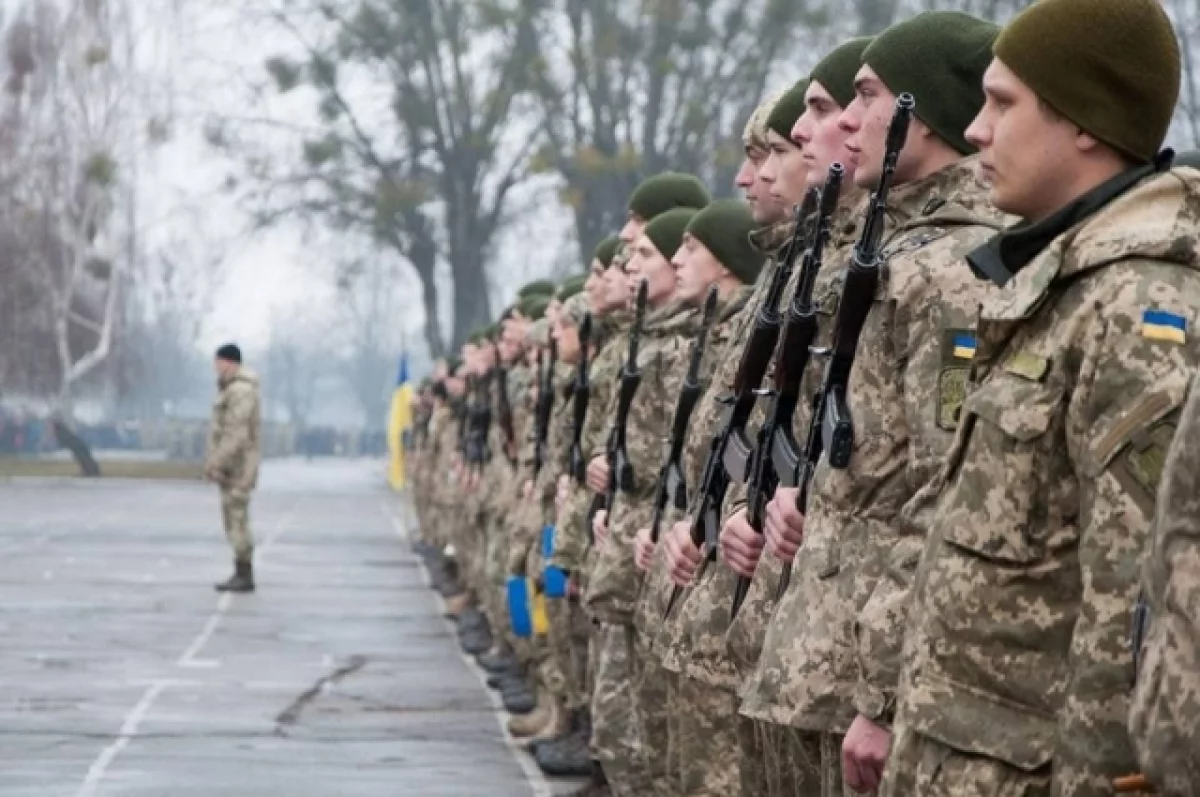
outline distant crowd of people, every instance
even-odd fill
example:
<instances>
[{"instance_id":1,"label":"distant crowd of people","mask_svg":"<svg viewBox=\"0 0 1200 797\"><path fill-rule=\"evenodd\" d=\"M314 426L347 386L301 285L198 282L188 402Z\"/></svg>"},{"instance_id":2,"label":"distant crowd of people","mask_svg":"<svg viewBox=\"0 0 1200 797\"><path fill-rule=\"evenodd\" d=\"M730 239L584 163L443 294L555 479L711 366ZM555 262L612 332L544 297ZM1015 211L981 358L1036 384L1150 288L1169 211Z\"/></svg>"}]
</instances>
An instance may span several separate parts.
<instances>
[{"instance_id":1,"label":"distant crowd of people","mask_svg":"<svg viewBox=\"0 0 1200 797\"><path fill-rule=\"evenodd\" d=\"M35 454L52 449L55 446L53 432L47 421L0 407L0 454Z\"/></svg>"}]
</instances>

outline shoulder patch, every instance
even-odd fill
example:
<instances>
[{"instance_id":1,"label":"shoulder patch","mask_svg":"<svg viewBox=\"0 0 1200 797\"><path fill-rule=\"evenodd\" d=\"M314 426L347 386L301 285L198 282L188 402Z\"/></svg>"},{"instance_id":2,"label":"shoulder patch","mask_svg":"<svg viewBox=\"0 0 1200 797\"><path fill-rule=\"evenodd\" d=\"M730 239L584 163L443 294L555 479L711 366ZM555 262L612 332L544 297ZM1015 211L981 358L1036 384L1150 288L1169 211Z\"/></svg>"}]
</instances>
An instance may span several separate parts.
<instances>
[{"instance_id":1,"label":"shoulder patch","mask_svg":"<svg viewBox=\"0 0 1200 797\"><path fill-rule=\"evenodd\" d=\"M1187 322L1186 318L1181 315L1164 311L1147 309L1143 312L1141 330L1142 336L1148 339L1182 344L1186 342Z\"/></svg>"},{"instance_id":2,"label":"shoulder patch","mask_svg":"<svg viewBox=\"0 0 1200 797\"><path fill-rule=\"evenodd\" d=\"M953 431L957 429L963 403L966 397L970 368L976 352L977 342L975 331L968 329L948 329L943 329L941 353L941 365L938 376L936 417L938 427L946 431Z\"/></svg>"},{"instance_id":3,"label":"shoulder patch","mask_svg":"<svg viewBox=\"0 0 1200 797\"><path fill-rule=\"evenodd\" d=\"M1159 486L1165 466L1168 452L1176 430L1176 424L1172 421L1161 423L1134 438L1121 456L1115 461L1113 471L1118 480L1148 515L1153 515Z\"/></svg>"}]
</instances>

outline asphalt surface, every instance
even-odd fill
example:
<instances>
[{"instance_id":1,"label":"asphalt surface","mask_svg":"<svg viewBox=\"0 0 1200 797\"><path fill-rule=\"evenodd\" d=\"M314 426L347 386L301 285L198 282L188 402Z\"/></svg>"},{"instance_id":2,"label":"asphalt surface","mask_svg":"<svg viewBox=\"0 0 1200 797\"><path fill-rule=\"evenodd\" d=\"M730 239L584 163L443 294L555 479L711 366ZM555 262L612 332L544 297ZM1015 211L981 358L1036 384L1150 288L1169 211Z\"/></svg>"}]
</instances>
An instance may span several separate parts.
<instances>
[{"instance_id":1,"label":"asphalt surface","mask_svg":"<svg viewBox=\"0 0 1200 797\"><path fill-rule=\"evenodd\" d=\"M220 529L217 495L199 484L52 480L0 482L0 795L48 797L308 797L482 795L513 797L563 792L570 784L550 787L503 737L493 701L460 651L406 541L407 506L383 487L380 462L269 463L250 511L258 546L256 595L220 598L210 585L228 575L230 556Z\"/></svg>"}]
</instances>

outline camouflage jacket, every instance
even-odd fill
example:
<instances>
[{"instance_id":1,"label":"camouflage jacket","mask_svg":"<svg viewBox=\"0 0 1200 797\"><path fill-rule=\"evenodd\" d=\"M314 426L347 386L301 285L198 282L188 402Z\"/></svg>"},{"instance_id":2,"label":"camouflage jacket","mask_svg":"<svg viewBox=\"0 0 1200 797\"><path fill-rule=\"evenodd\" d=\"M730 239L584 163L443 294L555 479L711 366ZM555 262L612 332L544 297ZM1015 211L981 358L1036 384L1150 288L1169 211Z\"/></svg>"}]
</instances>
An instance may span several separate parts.
<instances>
[{"instance_id":1,"label":"camouflage jacket","mask_svg":"<svg viewBox=\"0 0 1200 797\"><path fill-rule=\"evenodd\" d=\"M725 632L722 656L727 655L738 674L739 683L743 683L758 662L768 623L774 612L783 563L768 553L760 561L741 610ZM823 257L823 266L814 285L813 299L818 321L817 346L827 345L831 337L833 316L837 309L840 282L844 260L853 244L863 215L865 198L862 191L854 189L844 195L831 221L831 237ZM809 398L816 392L824 374L824 362L817 358L811 358L802 380L799 394L802 398L793 414L793 430L797 440L803 441L808 428L811 406ZM723 576L712 590L719 607L730 607L736 575L723 565L718 570ZM731 487L726 509L726 519L745 507L747 485L738 484ZM785 294L786 301L791 302L801 273L798 268L793 274ZM695 677L703 677L704 655L693 655L691 659ZM718 650L715 638L710 648L716 656ZM775 376L773 362L769 377Z\"/></svg>"},{"instance_id":2,"label":"camouflage jacket","mask_svg":"<svg viewBox=\"0 0 1200 797\"><path fill-rule=\"evenodd\" d=\"M743 286L722 301L717 310L716 321L710 330L700 369L700 382L703 390L702 399L693 410L687 434L687 446L692 444L695 418L701 404L712 399L708 394L713 373L726 358L737 352L732 333L740 327L740 320L746 311L748 301L753 290L752 286ZM647 647L653 646L663 627L663 617L671 589L671 582L660 557L656 556L653 565L646 576L636 610L634 622L639 632L639 642ZM669 508L664 512L659 533L665 533L680 516L675 510ZM683 466L689 490L694 488L700 476L690 470L685 449ZM668 448L665 444L655 469L660 469ZM647 521L640 527L647 527L652 516L653 504L647 506ZM684 370L690 357L690 351L685 357Z\"/></svg>"},{"instance_id":3,"label":"camouflage jacket","mask_svg":"<svg viewBox=\"0 0 1200 797\"><path fill-rule=\"evenodd\" d=\"M876 296L862 331L846 399L855 424L854 449L849 468L835 471L823 459L814 474L806 516L804 542L796 558L794 577L769 626L752 688L747 688L747 710L776 722L817 731L845 732L856 713L852 700L858 681L853 632L856 616L890 562L899 540L914 540L918 549L924 537L899 537L893 526L900 507L935 474L940 456L949 447L973 349L974 317L989 284L975 277L964 257L1002 229L1003 217L988 204L972 158L895 189L890 200L898 215L883 247L884 265ZM877 673L897 657L903 636L902 596L893 596L887 625L872 625L875 635L860 634L860 651L876 680L891 693L895 686Z\"/></svg>"},{"instance_id":4,"label":"camouflage jacket","mask_svg":"<svg viewBox=\"0 0 1200 797\"><path fill-rule=\"evenodd\" d=\"M719 433L726 411L725 397L729 396L740 362L743 346L753 326L759 307L763 304L779 264L772 259L764 267L742 310L721 325L723 345L718 347L715 337L711 345L717 364L707 391L694 410L684 451L684 469L692 500L701 480L713 437ZM699 580L700 586L693 585L688 588L671 616L662 624L655 643L665 667L673 672L683 673L691 653L691 630L698 624L691 614L715 603L721 597L714 594L714 601L703 598L696 602L691 599L719 571L729 574L720 563L706 568ZM791 236L795 225L789 220L760 231L755 237L758 246L765 251L777 251ZM664 574L651 580L659 594L649 599L659 601L664 608L674 585ZM727 665L722 675L723 682L731 682L734 676ZM726 596L732 593L730 582L726 581Z\"/></svg>"},{"instance_id":5,"label":"camouflage jacket","mask_svg":"<svg viewBox=\"0 0 1200 797\"><path fill-rule=\"evenodd\" d=\"M688 341L697 332L699 317L695 308L673 303L648 315L637 358L642 378L631 404L626 426L627 450L634 477L632 490L618 492L608 518L609 536L594 550L583 603L588 613L595 621L630 624L643 578L634 561L634 543L638 529L649 525L664 443L669 434L674 405L686 374ZM609 419L608 435L615 424L619 391L618 387L605 414Z\"/></svg>"},{"instance_id":6,"label":"camouflage jacket","mask_svg":"<svg viewBox=\"0 0 1200 797\"><path fill-rule=\"evenodd\" d=\"M231 377L221 380L212 411L212 417L208 436L206 469L220 472L222 486L234 492L248 493L256 487L261 456L261 408L258 376L245 367L239 367Z\"/></svg>"},{"instance_id":7,"label":"camouflage jacket","mask_svg":"<svg viewBox=\"0 0 1200 797\"><path fill-rule=\"evenodd\" d=\"M604 434L608 421L605 411L609 406L619 382L619 372L627 350L628 331L631 318L627 313L623 312L602 318L594 318L593 337L599 341L596 354L589 367L590 398L584 428L581 433L581 445L585 464L604 451ZM551 558L551 564L566 571L573 572L583 569L588 551L590 531L585 526L593 495L584 485L574 485L568 505L556 524L555 550Z\"/></svg>"},{"instance_id":8,"label":"camouflage jacket","mask_svg":"<svg viewBox=\"0 0 1200 797\"><path fill-rule=\"evenodd\" d=\"M1145 173L1134 171L1100 187L1076 204L1084 219L1058 235L981 307L974 366L955 441L938 476L925 492L938 496L914 588L896 722L965 752L990 756L1028 771L1053 764L1053 794L1068 797L1112 794L1111 779L1137 767L1126 728L1132 671L1129 632L1162 460L1200 356L1200 343L1187 332L1200 315L1200 262L1195 239L1200 216L1200 172L1184 169L1144 177L1127 189L1122 184ZM1118 194L1097 210L1084 210L1112 194Z\"/></svg>"},{"instance_id":9,"label":"camouflage jacket","mask_svg":"<svg viewBox=\"0 0 1200 797\"><path fill-rule=\"evenodd\" d=\"M1200 382L1193 382L1163 473L1149 558L1143 572L1143 594L1150 609L1149 631L1139 664L1138 680L1131 701L1130 733L1143 769L1161 794L1181 797L1194 794L1200 781L1200 483Z\"/></svg>"}]
</instances>

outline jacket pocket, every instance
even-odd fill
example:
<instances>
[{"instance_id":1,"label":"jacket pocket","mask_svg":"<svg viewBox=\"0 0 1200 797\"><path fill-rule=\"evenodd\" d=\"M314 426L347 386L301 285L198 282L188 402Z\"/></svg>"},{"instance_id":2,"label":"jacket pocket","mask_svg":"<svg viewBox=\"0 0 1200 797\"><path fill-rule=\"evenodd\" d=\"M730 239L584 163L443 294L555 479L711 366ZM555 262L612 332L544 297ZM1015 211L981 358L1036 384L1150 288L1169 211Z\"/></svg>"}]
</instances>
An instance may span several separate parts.
<instances>
[{"instance_id":1,"label":"jacket pocket","mask_svg":"<svg viewBox=\"0 0 1200 797\"><path fill-rule=\"evenodd\" d=\"M963 419L972 425L966 458L959 464L957 508L942 527L945 539L956 546L992 560L1017 566L1032 564L1043 557L1047 496L1055 435L1053 428L1062 410L1063 389L1001 375L966 397L963 404Z\"/></svg>"}]
</instances>

